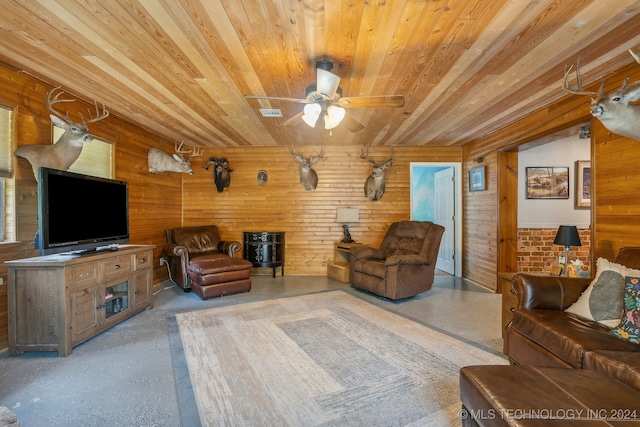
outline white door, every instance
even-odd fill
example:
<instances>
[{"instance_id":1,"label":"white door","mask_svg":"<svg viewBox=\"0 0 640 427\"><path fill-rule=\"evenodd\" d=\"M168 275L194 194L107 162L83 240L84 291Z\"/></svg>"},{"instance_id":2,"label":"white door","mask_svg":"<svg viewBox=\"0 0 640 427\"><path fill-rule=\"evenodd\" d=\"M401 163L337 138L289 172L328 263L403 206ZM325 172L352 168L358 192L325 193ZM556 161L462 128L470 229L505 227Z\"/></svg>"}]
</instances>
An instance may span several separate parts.
<instances>
[{"instance_id":1,"label":"white door","mask_svg":"<svg viewBox=\"0 0 640 427\"><path fill-rule=\"evenodd\" d=\"M440 247L437 261L436 268L450 274L455 275L455 191L454 168L453 167L434 173L434 189L435 201L434 205L435 215L435 223L441 225L445 228Z\"/></svg>"}]
</instances>

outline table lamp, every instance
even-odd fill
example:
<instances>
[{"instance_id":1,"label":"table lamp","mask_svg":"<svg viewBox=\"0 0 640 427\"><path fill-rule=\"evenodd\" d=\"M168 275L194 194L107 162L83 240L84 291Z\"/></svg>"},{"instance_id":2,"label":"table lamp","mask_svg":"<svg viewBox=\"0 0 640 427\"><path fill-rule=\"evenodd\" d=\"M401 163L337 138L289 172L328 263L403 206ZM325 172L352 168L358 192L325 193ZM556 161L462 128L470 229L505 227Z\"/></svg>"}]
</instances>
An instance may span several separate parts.
<instances>
[{"instance_id":1,"label":"table lamp","mask_svg":"<svg viewBox=\"0 0 640 427\"><path fill-rule=\"evenodd\" d=\"M343 229L344 237L341 243L356 243L351 237L349 230L349 223L356 224L359 222L359 208L337 208L337 222L343 225Z\"/></svg>"},{"instance_id":2,"label":"table lamp","mask_svg":"<svg viewBox=\"0 0 640 427\"><path fill-rule=\"evenodd\" d=\"M569 252L571 246L581 246L581 243L577 228L576 226L560 225L559 227L553 243L559 245L565 246L565 261L563 273L563 276L568 276L568 272Z\"/></svg>"}]
</instances>

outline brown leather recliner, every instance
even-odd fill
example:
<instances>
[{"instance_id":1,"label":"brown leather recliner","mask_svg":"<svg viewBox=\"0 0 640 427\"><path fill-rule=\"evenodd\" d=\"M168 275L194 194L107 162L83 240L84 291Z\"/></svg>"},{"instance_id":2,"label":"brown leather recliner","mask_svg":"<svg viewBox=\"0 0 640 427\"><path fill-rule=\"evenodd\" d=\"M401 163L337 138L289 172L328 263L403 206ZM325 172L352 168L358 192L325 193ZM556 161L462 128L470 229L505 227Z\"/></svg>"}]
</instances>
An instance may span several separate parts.
<instances>
[{"instance_id":1,"label":"brown leather recliner","mask_svg":"<svg viewBox=\"0 0 640 427\"><path fill-rule=\"evenodd\" d=\"M170 270L173 276L173 280L187 292L191 290L203 299L236 293L250 291L251 287L250 277L252 265L249 261L236 257L242 246L240 242L221 240L218 227L214 225L182 227L166 230L167 243L162 250L168 257Z\"/></svg>"},{"instance_id":2,"label":"brown leather recliner","mask_svg":"<svg viewBox=\"0 0 640 427\"><path fill-rule=\"evenodd\" d=\"M379 248L374 248L367 245L355 245L350 250L350 282L352 286L393 300L411 297L431 289L434 279L436 262L444 227L427 221L402 221L391 224Z\"/></svg>"}]
</instances>

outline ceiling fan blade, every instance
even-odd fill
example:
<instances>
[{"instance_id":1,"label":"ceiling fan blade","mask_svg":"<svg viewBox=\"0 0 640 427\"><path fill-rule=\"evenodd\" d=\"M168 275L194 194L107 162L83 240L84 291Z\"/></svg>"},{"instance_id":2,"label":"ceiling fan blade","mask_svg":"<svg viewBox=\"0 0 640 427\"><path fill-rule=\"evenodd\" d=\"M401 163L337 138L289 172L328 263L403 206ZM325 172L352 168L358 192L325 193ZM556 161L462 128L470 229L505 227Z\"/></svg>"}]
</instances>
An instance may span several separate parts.
<instances>
[{"instance_id":1,"label":"ceiling fan blade","mask_svg":"<svg viewBox=\"0 0 640 427\"><path fill-rule=\"evenodd\" d=\"M328 71L324 70L320 68L317 68L317 92L321 94L326 95L329 99L333 99L339 86L340 81L340 77Z\"/></svg>"},{"instance_id":2,"label":"ceiling fan blade","mask_svg":"<svg viewBox=\"0 0 640 427\"><path fill-rule=\"evenodd\" d=\"M303 98L294 98L280 97L264 96L244 95L245 98L256 99L277 100L307 104L310 103L312 102L308 100Z\"/></svg>"},{"instance_id":3,"label":"ceiling fan blade","mask_svg":"<svg viewBox=\"0 0 640 427\"><path fill-rule=\"evenodd\" d=\"M345 126L350 132L354 133L362 130L365 128L363 124L353 117L350 113L346 112L341 124Z\"/></svg>"},{"instance_id":4,"label":"ceiling fan blade","mask_svg":"<svg viewBox=\"0 0 640 427\"><path fill-rule=\"evenodd\" d=\"M281 127L293 125L298 123L303 120L302 119L303 114L304 116L304 111L302 111L279 125Z\"/></svg>"},{"instance_id":5,"label":"ceiling fan blade","mask_svg":"<svg viewBox=\"0 0 640 427\"><path fill-rule=\"evenodd\" d=\"M342 97L337 102L339 105L345 108L398 108L404 106L404 95L382 95L380 96Z\"/></svg>"}]
</instances>

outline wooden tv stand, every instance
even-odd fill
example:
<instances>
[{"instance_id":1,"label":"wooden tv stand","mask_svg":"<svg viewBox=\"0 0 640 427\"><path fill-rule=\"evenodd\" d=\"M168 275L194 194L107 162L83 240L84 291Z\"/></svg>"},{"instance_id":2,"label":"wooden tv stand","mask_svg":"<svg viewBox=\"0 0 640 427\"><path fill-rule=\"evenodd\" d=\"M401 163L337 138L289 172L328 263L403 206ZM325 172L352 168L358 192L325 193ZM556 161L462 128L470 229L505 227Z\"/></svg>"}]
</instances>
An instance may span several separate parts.
<instances>
[{"instance_id":1,"label":"wooden tv stand","mask_svg":"<svg viewBox=\"0 0 640 427\"><path fill-rule=\"evenodd\" d=\"M5 262L8 272L8 308L9 356L15 356L25 351L57 351L60 357L69 355L73 347L143 310L152 307L152 287L153 245L123 245L116 251L108 251L79 255L59 254L15 260Z\"/></svg>"}]
</instances>

